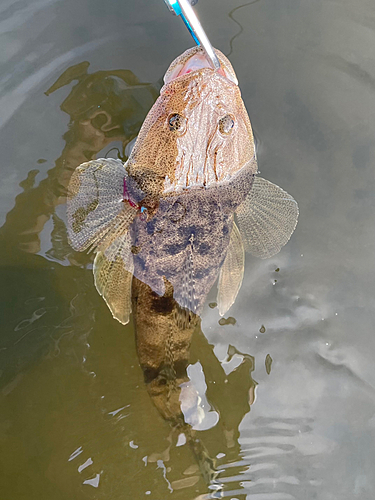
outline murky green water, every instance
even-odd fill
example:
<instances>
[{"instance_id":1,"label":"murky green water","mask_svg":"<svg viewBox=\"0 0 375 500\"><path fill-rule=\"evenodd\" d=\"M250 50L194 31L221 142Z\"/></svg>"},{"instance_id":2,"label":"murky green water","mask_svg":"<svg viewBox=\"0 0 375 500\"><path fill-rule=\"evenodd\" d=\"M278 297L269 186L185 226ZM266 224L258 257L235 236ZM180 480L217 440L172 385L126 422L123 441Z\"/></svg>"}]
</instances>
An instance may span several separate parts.
<instances>
[{"instance_id":1,"label":"murky green water","mask_svg":"<svg viewBox=\"0 0 375 500\"><path fill-rule=\"evenodd\" d=\"M374 303L375 113L375 7L372 0L261 0L242 6L240 1L201 0L196 8L213 44L231 57L256 134L260 173L292 194L300 202L300 221L290 243L275 257L265 261L247 258L244 283L230 314L237 321L220 326L218 311L207 306L216 297L213 291L202 316L202 331L194 332L189 373L220 422L198 434L220 472L223 491L208 490L190 448L182 443L156 410L147 392L137 357L132 323L124 327L115 321L93 286L90 256L73 252L66 241L64 192L73 168L90 157L125 155L125 146L135 135L158 92L160 80L170 61L192 44L185 27L168 12L162 1L41 0L0 2L1 68L0 86L1 210L0 465L1 499L195 499L221 498L263 500L372 499L374 487L375 437Z\"/></svg>"}]
</instances>

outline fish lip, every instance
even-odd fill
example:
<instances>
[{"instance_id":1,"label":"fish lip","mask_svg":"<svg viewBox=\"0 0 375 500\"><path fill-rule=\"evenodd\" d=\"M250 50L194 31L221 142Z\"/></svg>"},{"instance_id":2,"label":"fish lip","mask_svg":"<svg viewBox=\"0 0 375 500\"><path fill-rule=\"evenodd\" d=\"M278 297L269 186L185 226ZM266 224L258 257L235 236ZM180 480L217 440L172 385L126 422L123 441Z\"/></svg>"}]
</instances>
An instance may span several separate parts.
<instances>
[{"instance_id":1,"label":"fish lip","mask_svg":"<svg viewBox=\"0 0 375 500\"><path fill-rule=\"evenodd\" d=\"M213 69L209 62L203 54L199 53L193 55L186 61L182 64L177 65L172 72L168 77L164 77L164 83L168 84L177 80L179 81L184 77L189 77L198 75L207 70L224 78L228 81L237 85L238 85L238 80L233 77L223 64L219 69Z\"/></svg>"},{"instance_id":2,"label":"fish lip","mask_svg":"<svg viewBox=\"0 0 375 500\"><path fill-rule=\"evenodd\" d=\"M176 77L164 80L164 87L166 90L169 86L182 81L192 79L199 77L207 77L216 76L226 82L226 84L231 85L238 87L238 83L234 81L230 77L223 75L216 70L209 68L201 68L191 72L176 76ZM163 88L160 92L163 93Z\"/></svg>"}]
</instances>

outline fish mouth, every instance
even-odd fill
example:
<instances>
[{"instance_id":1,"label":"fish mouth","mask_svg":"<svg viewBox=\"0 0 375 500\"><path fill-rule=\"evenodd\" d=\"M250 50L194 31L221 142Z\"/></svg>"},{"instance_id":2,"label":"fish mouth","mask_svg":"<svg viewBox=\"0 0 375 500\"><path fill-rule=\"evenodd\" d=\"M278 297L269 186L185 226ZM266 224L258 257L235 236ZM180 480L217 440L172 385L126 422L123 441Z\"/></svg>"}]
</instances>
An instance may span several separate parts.
<instances>
[{"instance_id":1,"label":"fish mouth","mask_svg":"<svg viewBox=\"0 0 375 500\"><path fill-rule=\"evenodd\" d=\"M179 77L204 69L210 69L215 72L203 51L199 51L201 52L196 53L189 58L184 62L176 65L172 70L167 73L164 79L165 83L169 83ZM221 60L221 66L217 73L223 76L228 79L232 82L238 85L238 82L234 74L226 68Z\"/></svg>"}]
</instances>

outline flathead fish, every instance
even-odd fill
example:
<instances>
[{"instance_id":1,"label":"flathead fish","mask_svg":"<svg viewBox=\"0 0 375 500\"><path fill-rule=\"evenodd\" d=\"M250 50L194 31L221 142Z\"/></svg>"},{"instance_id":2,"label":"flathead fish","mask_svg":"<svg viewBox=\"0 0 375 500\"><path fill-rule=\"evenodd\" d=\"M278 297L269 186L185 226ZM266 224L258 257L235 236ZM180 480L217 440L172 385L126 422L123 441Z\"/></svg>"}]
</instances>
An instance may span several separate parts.
<instances>
[{"instance_id":1,"label":"flathead fish","mask_svg":"<svg viewBox=\"0 0 375 500\"><path fill-rule=\"evenodd\" d=\"M297 224L298 206L294 199L280 188L258 176L254 140L249 118L243 102L235 73L228 59L221 52L216 51L221 64L220 71L212 70L200 47L193 47L173 61L166 73L160 95L145 120L126 164L114 159L93 160L78 167L71 178L68 193L68 232L72 248L81 251L90 248L96 252L94 267L95 285L107 303L114 317L125 324L130 320L132 276L150 287L157 296L164 297L167 282L173 289L173 298L184 309L196 314L201 312L205 297L218 276L218 305L220 314L224 315L234 302L242 282L244 265L244 250L263 259L276 254L289 239Z\"/></svg>"},{"instance_id":2,"label":"flathead fish","mask_svg":"<svg viewBox=\"0 0 375 500\"><path fill-rule=\"evenodd\" d=\"M235 301L243 279L245 251L262 258L273 256L287 243L297 224L298 206L294 199L280 188L258 176L253 132L232 65L221 52L216 51L222 67L218 72L211 68L200 48L196 47L186 51L172 63L166 73L160 95L145 120L127 162L111 159L92 160L77 167L70 181L67 201L68 233L72 247L80 252L90 248L95 252L93 271L95 284L116 319L126 325L133 310L138 355L148 391L160 414L176 428L184 431L207 483L215 482L217 473L205 447L194 435L183 414L183 408L191 407L190 397L180 389L188 380L187 372L191 339L208 293L218 277L217 303L220 315L224 315Z\"/></svg>"}]
</instances>

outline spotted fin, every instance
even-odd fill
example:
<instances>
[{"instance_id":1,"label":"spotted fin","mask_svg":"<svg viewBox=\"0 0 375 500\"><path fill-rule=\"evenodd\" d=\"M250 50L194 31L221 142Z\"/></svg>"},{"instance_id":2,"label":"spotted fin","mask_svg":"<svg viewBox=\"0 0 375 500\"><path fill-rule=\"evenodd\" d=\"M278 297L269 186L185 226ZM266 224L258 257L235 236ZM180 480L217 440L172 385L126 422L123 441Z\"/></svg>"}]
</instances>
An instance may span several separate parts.
<instances>
[{"instance_id":1,"label":"spotted fin","mask_svg":"<svg viewBox=\"0 0 375 500\"><path fill-rule=\"evenodd\" d=\"M120 235L127 231L137 213L136 208L123 201L125 170L124 166L120 160L110 159L100 159L84 163L77 168L71 178L68 189L67 205L68 233L71 246L76 250L83 251L90 247L102 249L107 247Z\"/></svg>"},{"instance_id":2,"label":"spotted fin","mask_svg":"<svg viewBox=\"0 0 375 500\"><path fill-rule=\"evenodd\" d=\"M244 272L245 254L242 239L239 230L234 222L227 253L225 259L220 271L218 285L217 302L220 316L223 316L234 303L242 283Z\"/></svg>"},{"instance_id":3,"label":"spotted fin","mask_svg":"<svg viewBox=\"0 0 375 500\"><path fill-rule=\"evenodd\" d=\"M131 251L131 241L129 233L125 233L110 244L105 250L97 252L94 262L93 270L95 285L98 292L104 299L112 313L113 317L124 325L128 323L131 311L132 280L134 267L133 258Z\"/></svg>"},{"instance_id":4,"label":"spotted fin","mask_svg":"<svg viewBox=\"0 0 375 500\"><path fill-rule=\"evenodd\" d=\"M240 233L243 240L245 250L255 256L262 258L268 258L278 253L281 249L289 240L295 229L297 223L299 212L297 202L287 193L282 189L274 184L262 178L256 176L253 185L249 194L244 201L236 211L237 221Z\"/></svg>"}]
</instances>

